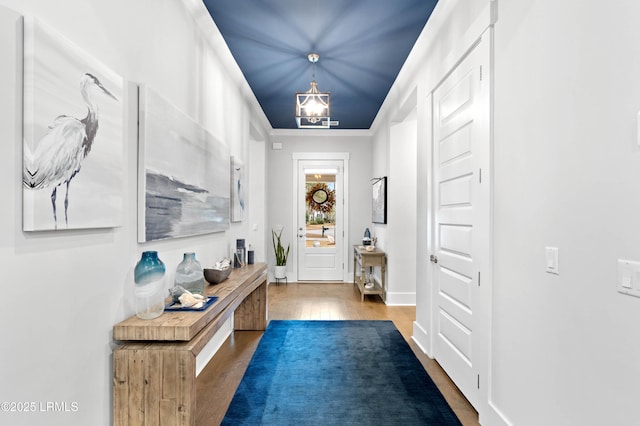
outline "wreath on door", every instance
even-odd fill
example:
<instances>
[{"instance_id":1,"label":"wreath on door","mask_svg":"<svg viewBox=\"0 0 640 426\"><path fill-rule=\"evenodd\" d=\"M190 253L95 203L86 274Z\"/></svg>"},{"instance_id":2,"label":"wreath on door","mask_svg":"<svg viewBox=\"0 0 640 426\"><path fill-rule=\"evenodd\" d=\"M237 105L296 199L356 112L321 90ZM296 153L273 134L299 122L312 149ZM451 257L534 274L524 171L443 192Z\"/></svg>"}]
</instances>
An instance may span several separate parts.
<instances>
[{"instance_id":1,"label":"wreath on door","mask_svg":"<svg viewBox=\"0 0 640 426\"><path fill-rule=\"evenodd\" d=\"M325 183L316 183L307 190L306 197L306 201L308 205L312 210L326 213L330 213L333 209L335 205L335 190L330 189Z\"/></svg>"}]
</instances>

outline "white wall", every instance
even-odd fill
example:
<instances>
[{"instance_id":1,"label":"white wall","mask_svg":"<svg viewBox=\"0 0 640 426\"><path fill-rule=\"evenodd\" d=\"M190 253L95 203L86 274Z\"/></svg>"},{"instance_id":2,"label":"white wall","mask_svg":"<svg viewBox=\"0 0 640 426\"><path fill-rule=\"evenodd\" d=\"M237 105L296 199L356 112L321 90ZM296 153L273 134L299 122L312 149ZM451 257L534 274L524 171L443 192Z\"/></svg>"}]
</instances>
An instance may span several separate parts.
<instances>
[{"instance_id":1,"label":"white wall","mask_svg":"<svg viewBox=\"0 0 640 426\"><path fill-rule=\"evenodd\" d=\"M282 143L282 149L274 150L268 147L268 204L269 231L277 225L283 225L283 243L291 243L297 234L293 226L293 195L294 185L292 153L319 152L320 153L345 152L350 154L349 167L349 232L346 249L351 253L352 245L361 243L365 228L371 226L371 187L370 180L373 176L371 166L372 157L371 150L371 138L368 132L331 130L331 133L320 131L290 132L286 131L274 132L270 139L271 143ZM292 249L287 266L289 271L297 271L297 259ZM346 266L352 278L353 265L351 254ZM275 261L272 247L268 251L269 264L273 265Z\"/></svg>"},{"instance_id":2,"label":"white wall","mask_svg":"<svg viewBox=\"0 0 640 426\"><path fill-rule=\"evenodd\" d=\"M93 0L0 0L0 113L0 171L4 200L0 215L0 264L3 301L0 318L3 335L0 369L0 401L36 402L36 413L0 413L0 424L105 425L112 423L112 326L133 314L125 299L126 276L144 250L158 250L171 276L185 251L195 251L203 264L209 264L227 254L235 238L250 236L249 221L233 224L228 232L138 245L136 208L137 156L135 82L148 84L227 144L232 154L243 157L251 175L251 161L264 162L264 157L249 155L249 121L256 123L259 133L266 134L266 120L228 65L229 53L213 47L214 34L204 32L199 22L207 15L201 2L194 1L116 0L108 2ZM23 233L22 228L22 188L20 180L22 167L21 94L19 15L36 16L122 75L127 81L125 101L125 197L123 226L112 229ZM51 413L46 411L47 402L66 403L66 408L78 407L76 412ZM260 198L249 195L250 208L264 211ZM9 12L1 6L6 6L18 12Z\"/></svg>"},{"instance_id":3,"label":"white wall","mask_svg":"<svg viewBox=\"0 0 640 426\"><path fill-rule=\"evenodd\" d=\"M637 144L637 114L640 109L640 86L634 83L640 73L636 42L640 37L640 4L626 0L602 7L577 0L559 2L527 0L518 2L500 1L495 29L494 74L494 181L492 337L486 349L491 355L489 401L479 409L482 424L561 425L640 424L640 414L636 408L640 387L640 345L635 324L640 324L640 300L616 292L616 259L640 260L640 249L634 237L640 234L640 149ZM379 171L388 167L384 162L392 111L398 108L414 82L419 85L418 123L420 168L417 175L424 182L429 174L424 163L429 161L429 93L491 19L485 11L489 1L460 0L440 3L407 65L412 65L397 81L375 124L374 163ZM428 280L418 278L416 336L428 351L432 328ZM545 274L544 246L560 248L560 275ZM418 225L429 207L418 200ZM418 249L428 255L428 248L418 243Z\"/></svg>"},{"instance_id":4,"label":"white wall","mask_svg":"<svg viewBox=\"0 0 640 426\"><path fill-rule=\"evenodd\" d=\"M389 180L390 168L389 160L390 156L390 123L384 123L375 133L372 139L372 170L372 178L384 177L385 175ZM376 239L376 246L385 252L387 249L387 234L388 224L371 223L370 229L372 238ZM387 268L391 268L392 265L387 258ZM378 276L379 272L377 269L373 272Z\"/></svg>"},{"instance_id":5,"label":"white wall","mask_svg":"<svg viewBox=\"0 0 640 426\"><path fill-rule=\"evenodd\" d=\"M558 2L527 0L518 2L501 1L496 28L495 77L495 164L494 363L496 370L493 380L495 402L514 425L564 424L619 425L640 424L640 412L636 409L640 392L640 343L637 326L640 322L640 299L616 293L616 259L640 260L640 151L636 143L636 116L640 108L640 57L638 53L640 3L632 1L609 2L605 7L577 0ZM544 246L559 247L560 276L545 273Z\"/></svg>"},{"instance_id":6,"label":"white wall","mask_svg":"<svg viewBox=\"0 0 640 426\"><path fill-rule=\"evenodd\" d=\"M387 258L388 265L387 276L387 297L386 304L391 305L415 305L416 277L416 257L415 253L417 242L416 226L417 218L417 161L416 157L417 143L417 122L415 118L390 126L390 140L388 190L388 224L383 243ZM377 230L385 225L376 225Z\"/></svg>"},{"instance_id":7,"label":"white wall","mask_svg":"<svg viewBox=\"0 0 640 426\"><path fill-rule=\"evenodd\" d=\"M247 219L250 226L250 230L246 237L246 243L254 252L254 262L266 262L268 249L271 248L270 239L267 239L267 217L266 202L268 198L267 187L266 147L268 143L263 139L260 140L250 139L249 154L250 173L249 178L251 198L248 200L249 206L249 214Z\"/></svg>"}]
</instances>

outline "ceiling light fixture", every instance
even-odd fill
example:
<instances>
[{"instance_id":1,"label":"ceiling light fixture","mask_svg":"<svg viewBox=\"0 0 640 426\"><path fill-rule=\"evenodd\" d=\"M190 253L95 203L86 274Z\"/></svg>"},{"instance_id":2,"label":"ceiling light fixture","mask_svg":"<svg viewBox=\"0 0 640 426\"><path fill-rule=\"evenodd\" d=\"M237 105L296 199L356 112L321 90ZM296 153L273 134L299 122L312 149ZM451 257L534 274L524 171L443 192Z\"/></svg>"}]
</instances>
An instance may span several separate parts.
<instances>
[{"instance_id":1,"label":"ceiling light fixture","mask_svg":"<svg viewBox=\"0 0 640 426\"><path fill-rule=\"evenodd\" d=\"M298 128L330 128L331 123L330 116L330 92L319 92L317 86L315 79L315 65L319 58L318 53L310 53L307 58L312 64L313 69L312 80L310 84L310 89L306 92L296 92L296 100L295 111L296 121Z\"/></svg>"}]
</instances>

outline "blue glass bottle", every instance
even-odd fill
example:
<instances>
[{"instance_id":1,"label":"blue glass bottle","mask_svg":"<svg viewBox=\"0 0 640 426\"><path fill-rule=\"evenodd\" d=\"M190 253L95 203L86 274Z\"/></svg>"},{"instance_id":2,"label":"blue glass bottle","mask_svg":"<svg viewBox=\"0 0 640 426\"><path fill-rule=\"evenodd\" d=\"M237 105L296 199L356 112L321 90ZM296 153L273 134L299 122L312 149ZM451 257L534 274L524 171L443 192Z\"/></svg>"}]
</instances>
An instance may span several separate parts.
<instances>
[{"instance_id":1,"label":"blue glass bottle","mask_svg":"<svg viewBox=\"0 0 640 426\"><path fill-rule=\"evenodd\" d=\"M166 268L164 263L159 259L157 251L145 251L136 265L134 269L134 293L135 303L134 307L137 316L142 319L152 319L161 315L164 311L165 293L165 276Z\"/></svg>"}]
</instances>

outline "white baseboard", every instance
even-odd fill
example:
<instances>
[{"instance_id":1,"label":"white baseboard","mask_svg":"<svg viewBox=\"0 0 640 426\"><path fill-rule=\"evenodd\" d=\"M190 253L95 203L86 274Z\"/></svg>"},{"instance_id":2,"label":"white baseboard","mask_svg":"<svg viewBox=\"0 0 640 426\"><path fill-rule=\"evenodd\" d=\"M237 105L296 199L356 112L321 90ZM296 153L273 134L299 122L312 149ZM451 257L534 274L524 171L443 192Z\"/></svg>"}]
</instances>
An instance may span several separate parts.
<instances>
[{"instance_id":1,"label":"white baseboard","mask_svg":"<svg viewBox=\"0 0 640 426\"><path fill-rule=\"evenodd\" d=\"M429 337L427 332L421 325L414 321L413 324L413 334L412 339L421 350L423 352L429 357L433 359L433 355L431 351L431 346Z\"/></svg>"},{"instance_id":2,"label":"white baseboard","mask_svg":"<svg viewBox=\"0 0 640 426\"><path fill-rule=\"evenodd\" d=\"M416 306L416 292L408 292L404 293L398 292L387 292L386 299L385 303L389 306Z\"/></svg>"},{"instance_id":3,"label":"white baseboard","mask_svg":"<svg viewBox=\"0 0 640 426\"><path fill-rule=\"evenodd\" d=\"M480 424L484 424L494 426L511 426L512 424L500 410L490 401L488 402L486 412L479 412L479 420Z\"/></svg>"}]
</instances>

